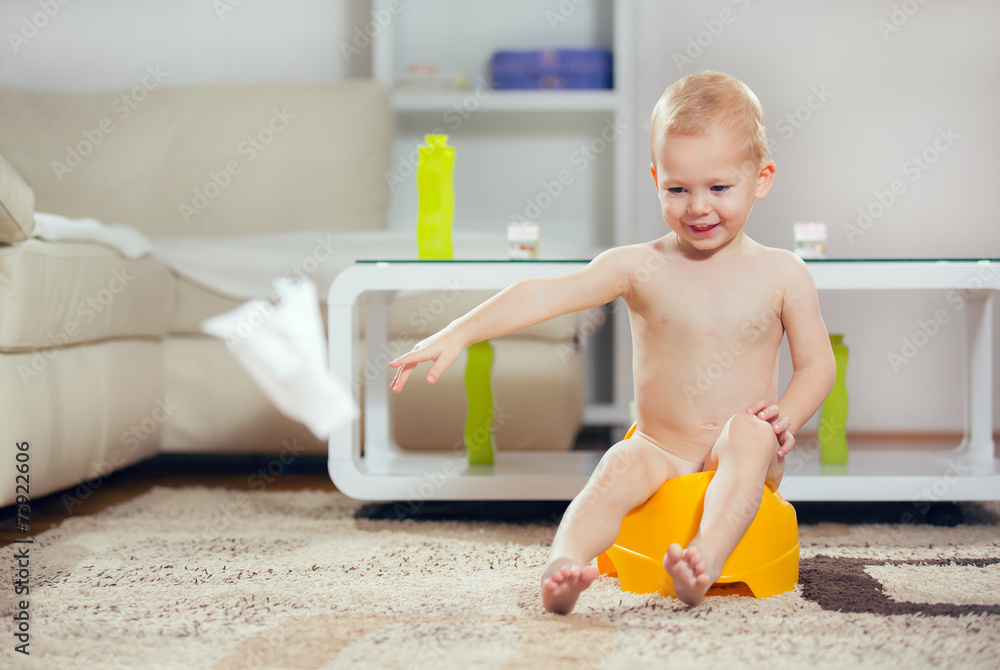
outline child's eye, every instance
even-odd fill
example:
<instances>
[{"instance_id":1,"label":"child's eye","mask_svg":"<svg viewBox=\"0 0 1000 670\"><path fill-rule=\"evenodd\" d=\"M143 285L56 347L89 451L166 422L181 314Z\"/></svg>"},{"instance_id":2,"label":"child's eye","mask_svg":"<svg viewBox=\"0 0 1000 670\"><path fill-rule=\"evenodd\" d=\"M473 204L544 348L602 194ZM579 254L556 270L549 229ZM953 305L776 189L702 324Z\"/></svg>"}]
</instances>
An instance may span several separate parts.
<instances>
[{"instance_id":1,"label":"child's eye","mask_svg":"<svg viewBox=\"0 0 1000 670\"><path fill-rule=\"evenodd\" d=\"M726 192L731 186L725 185L715 185L711 187L712 192L721 193Z\"/></svg>"},{"instance_id":2,"label":"child's eye","mask_svg":"<svg viewBox=\"0 0 1000 670\"><path fill-rule=\"evenodd\" d=\"M672 194L681 194L685 191L683 187L671 187L667 189L667 191Z\"/></svg>"}]
</instances>

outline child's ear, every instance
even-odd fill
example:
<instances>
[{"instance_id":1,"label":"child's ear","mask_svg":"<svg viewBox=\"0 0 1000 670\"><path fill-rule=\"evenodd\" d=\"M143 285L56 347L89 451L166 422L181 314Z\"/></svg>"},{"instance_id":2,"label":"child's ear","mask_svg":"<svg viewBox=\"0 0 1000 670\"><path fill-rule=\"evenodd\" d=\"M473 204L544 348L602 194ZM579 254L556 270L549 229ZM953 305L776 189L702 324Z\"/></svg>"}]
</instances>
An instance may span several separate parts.
<instances>
[{"instance_id":1,"label":"child's ear","mask_svg":"<svg viewBox=\"0 0 1000 670\"><path fill-rule=\"evenodd\" d=\"M767 160L761 167L758 173L755 195L755 199L762 199L768 194L773 184L774 174L776 170L776 166L773 161Z\"/></svg>"},{"instance_id":2,"label":"child's ear","mask_svg":"<svg viewBox=\"0 0 1000 670\"><path fill-rule=\"evenodd\" d=\"M659 190L659 186L657 176L656 168L654 164L650 162L650 171L654 180L655 185L658 192Z\"/></svg>"}]
</instances>

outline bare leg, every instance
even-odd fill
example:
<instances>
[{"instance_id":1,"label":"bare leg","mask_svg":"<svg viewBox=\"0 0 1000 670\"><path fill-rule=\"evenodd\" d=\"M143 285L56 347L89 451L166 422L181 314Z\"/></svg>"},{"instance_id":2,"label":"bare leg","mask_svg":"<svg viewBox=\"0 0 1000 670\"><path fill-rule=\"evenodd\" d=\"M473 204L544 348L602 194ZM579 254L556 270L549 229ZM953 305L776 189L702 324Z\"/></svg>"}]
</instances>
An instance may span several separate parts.
<instances>
[{"instance_id":1,"label":"bare leg","mask_svg":"<svg viewBox=\"0 0 1000 670\"><path fill-rule=\"evenodd\" d=\"M676 468L659 448L639 436L617 443L606 453L585 487L569 506L554 537L548 561L542 575L542 602L547 611L566 614L571 611L579 595L598 576L597 568L587 566L596 557L611 547L620 532L622 520L627 513L646 500L669 478L677 475Z\"/></svg>"},{"instance_id":2,"label":"bare leg","mask_svg":"<svg viewBox=\"0 0 1000 670\"><path fill-rule=\"evenodd\" d=\"M777 488L783 469L783 460L777 457L778 442L770 424L750 414L739 414L729 419L705 464L705 471L715 469L716 473L706 492L702 519L696 536L685 549L673 543L664 558L664 567L672 577L677 597L689 605L699 604L708 589L721 575L725 562L749 527L759 508L765 482Z\"/></svg>"}]
</instances>

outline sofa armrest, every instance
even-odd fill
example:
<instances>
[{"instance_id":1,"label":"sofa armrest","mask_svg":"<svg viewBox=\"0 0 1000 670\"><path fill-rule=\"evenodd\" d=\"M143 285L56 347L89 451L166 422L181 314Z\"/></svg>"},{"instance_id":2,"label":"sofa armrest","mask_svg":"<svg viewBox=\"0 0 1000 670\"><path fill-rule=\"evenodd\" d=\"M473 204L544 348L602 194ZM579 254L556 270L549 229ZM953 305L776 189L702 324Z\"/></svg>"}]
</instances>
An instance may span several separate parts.
<instances>
[{"instance_id":1,"label":"sofa armrest","mask_svg":"<svg viewBox=\"0 0 1000 670\"><path fill-rule=\"evenodd\" d=\"M15 167L0 154L0 244L13 244L25 241L30 238L34 228L34 192Z\"/></svg>"}]
</instances>

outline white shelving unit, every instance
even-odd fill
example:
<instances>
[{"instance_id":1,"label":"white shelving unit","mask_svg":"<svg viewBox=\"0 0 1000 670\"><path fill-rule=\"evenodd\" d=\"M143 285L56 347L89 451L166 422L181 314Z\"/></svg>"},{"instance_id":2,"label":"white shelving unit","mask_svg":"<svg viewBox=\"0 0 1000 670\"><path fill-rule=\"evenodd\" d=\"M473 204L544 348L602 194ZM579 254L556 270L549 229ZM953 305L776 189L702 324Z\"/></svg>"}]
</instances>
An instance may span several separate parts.
<instances>
[{"instance_id":1,"label":"white shelving unit","mask_svg":"<svg viewBox=\"0 0 1000 670\"><path fill-rule=\"evenodd\" d=\"M414 225L417 200L415 181L416 149L429 132L445 132L456 149L454 229L495 232L501 244L508 222L517 217L536 221L542 228L541 255L546 259L546 239L581 249L575 257L594 256L599 250L635 241L633 209L627 195L633 166L631 132L632 10L632 0L593 0L582 4L550 0L422 0L412 3L372 0L373 17L382 17L372 43L372 74L385 88L395 112L396 124L391 180L393 189L389 228L408 230ZM496 50L545 48L609 48L613 54L613 90L492 90L489 85L488 60ZM632 395L630 342L627 320L613 315L605 331L592 340L591 377L592 398L585 411L586 424L623 426L628 423L628 406ZM456 90L397 88L397 78L412 63L432 63L440 73L463 72L472 88Z\"/></svg>"},{"instance_id":2,"label":"white shelving unit","mask_svg":"<svg viewBox=\"0 0 1000 670\"><path fill-rule=\"evenodd\" d=\"M613 92L595 91L506 91L502 92L491 92L489 97L480 101L478 111L483 112L522 112L545 113L563 112L568 113L598 112L615 113L618 106L619 96ZM425 92L403 91L394 93L392 100L396 113L419 112L437 112L458 107L468 98L468 93L457 91L431 93Z\"/></svg>"}]
</instances>

